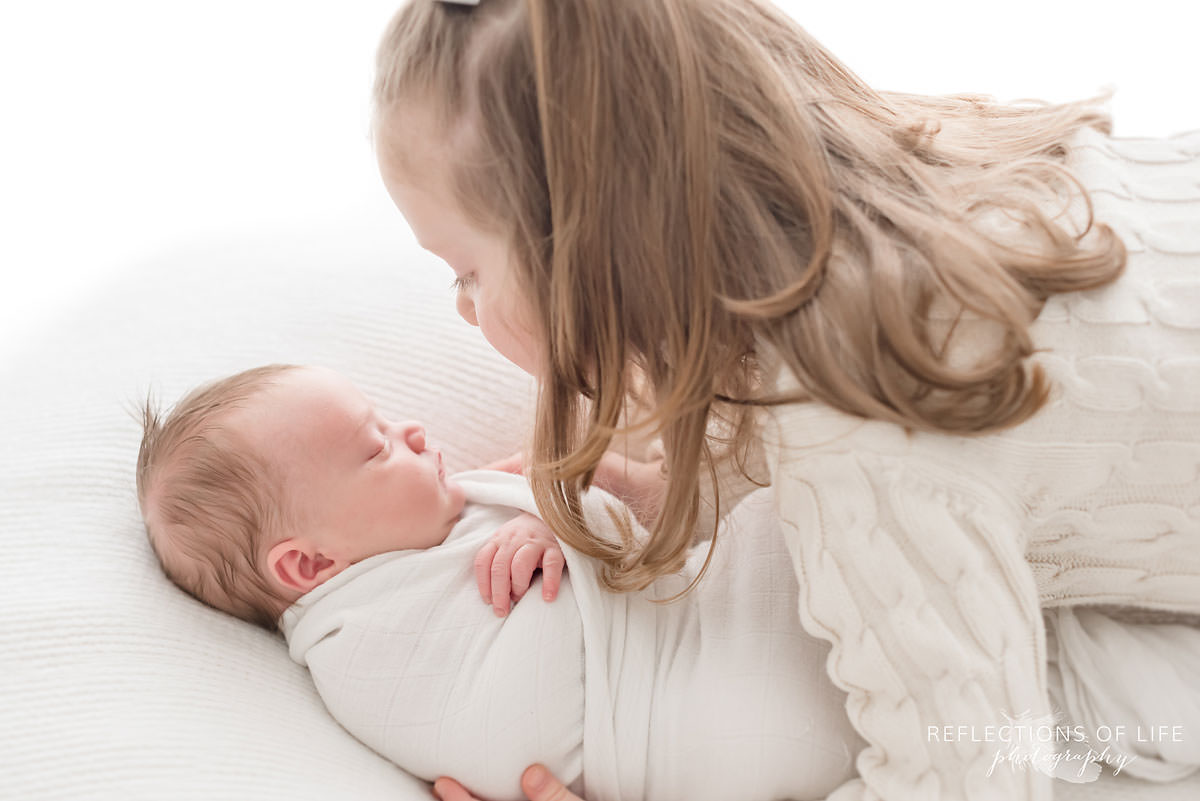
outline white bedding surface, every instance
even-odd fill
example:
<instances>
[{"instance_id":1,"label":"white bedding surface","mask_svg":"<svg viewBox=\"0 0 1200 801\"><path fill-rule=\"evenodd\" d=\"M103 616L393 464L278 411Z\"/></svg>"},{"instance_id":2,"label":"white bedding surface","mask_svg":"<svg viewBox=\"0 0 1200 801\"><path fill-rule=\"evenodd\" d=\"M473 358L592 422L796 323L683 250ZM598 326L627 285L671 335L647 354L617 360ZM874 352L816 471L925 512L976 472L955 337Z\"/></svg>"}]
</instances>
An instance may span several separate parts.
<instances>
[{"instance_id":1,"label":"white bedding surface","mask_svg":"<svg viewBox=\"0 0 1200 801\"><path fill-rule=\"evenodd\" d=\"M171 254L133 269L0 370L0 604L0 797L19 799L428 799L428 789L355 740L328 716L305 670L291 661L282 639L208 609L179 592L162 576L147 545L134 498L133 470L140 431L129 410L150 389L167 402L198 382L268 361L324 364L347 373L390 415L423 419L452 471L471 467L516 451L534 397L529 379L490 350L477 333L454 316L448 270L426 255L398 251L393 232L343 227L282 237L270 235ZM1200 775L1174 785L1155 786L1115 776L1087 785L1056 785L1059 799L1175 801L1200 797Z\"/></svg>"}]
</instances>

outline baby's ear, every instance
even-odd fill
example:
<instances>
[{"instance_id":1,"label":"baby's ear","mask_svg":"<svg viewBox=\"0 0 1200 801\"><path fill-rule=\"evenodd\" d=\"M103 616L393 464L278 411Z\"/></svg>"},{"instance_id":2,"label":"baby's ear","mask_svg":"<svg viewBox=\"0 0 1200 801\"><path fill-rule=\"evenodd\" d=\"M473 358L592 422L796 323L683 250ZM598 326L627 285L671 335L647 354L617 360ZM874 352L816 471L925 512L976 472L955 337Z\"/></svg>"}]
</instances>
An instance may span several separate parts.
<instances>
[{"instance_id":1,"label":"baby's ear","mask_svg":"<svg viewBox=\"0 0 1200 801\"><path fill-rule=\"evenodd\" d=\"M267 558L267 568L269 580L290 593L297 592L304 594L310 591L338 573L345 566L326 557L310 544L294 537L278 543L269 550Z\"/></svg>"}]
</instances>

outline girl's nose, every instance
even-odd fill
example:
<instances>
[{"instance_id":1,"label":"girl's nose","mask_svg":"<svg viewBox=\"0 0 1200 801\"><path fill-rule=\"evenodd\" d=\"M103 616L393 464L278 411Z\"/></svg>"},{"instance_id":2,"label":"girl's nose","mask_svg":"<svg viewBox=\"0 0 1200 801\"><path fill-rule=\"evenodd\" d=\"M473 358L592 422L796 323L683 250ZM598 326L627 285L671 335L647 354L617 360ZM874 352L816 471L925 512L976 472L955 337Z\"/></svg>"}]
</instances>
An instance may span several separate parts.
<instances>
[{"instance_id":1,"label":"girl's nose","mask_svg":"<svg viewBox=\"0 0 1200 801\"><path fill-rule=\"evenodd\" d=\"M474 303L472 299L464 293L459 293L456 299L456 309L462 319L472 326L478 327L478 320Z\"/></svg>"},{"instance_id":2,"label":"girl's nose","mask_svg":"<svg viewBox=\"0 0 1200 801\"><path fill-rule=\"evenodd\" d=\"M410 421L402 424L402 435L404 440L410 449L415 453L421 453L425 450L426 446L425 430L422 424L414 421Z\"/></svg>"}]
</instances>

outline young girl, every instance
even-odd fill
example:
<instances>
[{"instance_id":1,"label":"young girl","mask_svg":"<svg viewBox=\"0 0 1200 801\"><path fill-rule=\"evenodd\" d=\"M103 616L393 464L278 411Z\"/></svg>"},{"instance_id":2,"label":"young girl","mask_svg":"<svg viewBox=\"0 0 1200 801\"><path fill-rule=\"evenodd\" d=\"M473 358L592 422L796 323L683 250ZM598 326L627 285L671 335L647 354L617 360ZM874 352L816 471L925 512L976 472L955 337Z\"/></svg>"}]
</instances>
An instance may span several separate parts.
<instances>
[{"instance_id":1,"label":"young girl","mask_svg":"<svg viewBox=\"0 0 1200 801\"><path fill-rule=\"evenodd\" d=\"M1133 724L1172 727L1198 720L1196 630L1177 624L1200 612L1200 134L1170 140L1114 140L1095 101L1049 106L994 105L987 97L926 97L873 91L766 0L481 0L478 5L414 0L395 19L381 44L375 100L377 144L385 184L422 244L455 271L459 311L502 353L540 379L533 452L526 457L541 513L566 542L605 563L607 585L626 592L680 569L705 495L723 496L717 476L765 454L799 583L799 616L806 629L832 643L831 680L848 692L846 714L869 744L857 757L858 776L830 796L838 799L1047 798L1049 778L1003 738L1011 720L1050 720L1054 709L1085 726L1098 747L1132 758L1145 777L1179 777L1200 764L1200 724L1172 740L1096 742L1097 728ZM665 450L666 488L648 541L620 547L598 540L579 516L581 494L618 429L630 395L653 403L650 421ZM1110 666L1096 653L1125 661L1115 668L1146 679L1135 687L1104 678ZM1119 623L1130 608L1155 623Z\"/></svg>"}]
</instances>

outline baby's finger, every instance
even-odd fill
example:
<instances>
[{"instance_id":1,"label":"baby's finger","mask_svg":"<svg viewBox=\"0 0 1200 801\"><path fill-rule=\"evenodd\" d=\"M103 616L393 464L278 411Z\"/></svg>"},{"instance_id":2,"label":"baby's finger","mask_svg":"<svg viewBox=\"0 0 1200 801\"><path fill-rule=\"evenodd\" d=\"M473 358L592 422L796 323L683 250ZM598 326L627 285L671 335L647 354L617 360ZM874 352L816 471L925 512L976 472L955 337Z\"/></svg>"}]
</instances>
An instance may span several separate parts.
<instances>
[{"instance_id":1,"label":"baby's finger","mask_svg":"<svg viewBox=\"0 0 1200 801\"><path fill-rule=\"evenodd\" d=\"M509 543L504 543L497 552L491 564L490 575L492 605L496 615L502 617L508 613L510 606L510 570L515 548Z\"/></svg>"},{"instance_id":2,"label":"baby's finger","mask_svg":"<svg viewBox=\"0 0 1200 801\"><path fill-rule=\"evenodd\" d=\"M484 602L490 604L492 600L491 583L491 569L498 547L494 542L488 542L477 552L474 562L474 569L477 585Z\"/></svg>"},{"instance_id":3,"label":"baby's finger","mask_svg":"<svg viewBox=\"0 0 1200 801\"><path fill-rule=\"evenodd\" d=\"M565 558L562 551L557 548L550 548L543 554L542 561L543 597L545 601L552 601L556 598L560 585L562 572L565 566Z\"/></svg>"},{"instance_id":4,"label":"baby's finger","mask_svg":"<svg viewBox=\"0 0 1200 801\"><path fill-rule=\"evenodd\" d=\"M517 601L527 592L531 583L533 574L537 569L542 557L543 547L533 543L527 543L518 549L512 561L511 574L512 587L510 592Z\"/></svg>"}]
</instances>

